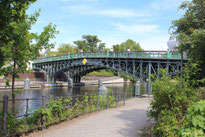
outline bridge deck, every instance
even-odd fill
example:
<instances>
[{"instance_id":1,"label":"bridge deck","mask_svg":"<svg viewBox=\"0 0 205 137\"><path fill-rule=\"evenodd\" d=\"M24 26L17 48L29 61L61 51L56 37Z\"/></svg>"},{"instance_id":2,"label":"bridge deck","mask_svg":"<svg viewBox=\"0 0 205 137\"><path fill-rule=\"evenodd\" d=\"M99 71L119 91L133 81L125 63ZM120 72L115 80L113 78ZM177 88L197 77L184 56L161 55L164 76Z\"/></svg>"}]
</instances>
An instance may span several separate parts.
<instances>
[{"instance_id":1,"label":"bridge deck","mask_svg":"<svg viewBox=\"0 0 205 137\"><path fill-rule=\"evenodd\" d=\"M64 60L73 59L90 58L111 58L116 59L114 58L121 59L153 59L160 60L158 59L165 60L169 59L172 60L180 60L181 58L181 53L177 52L158 51L139 51L137 52L105 52L87 53L83 53L69 54L60 56L46 57L42 57L38 59L34 60L34 63L48 62L53 61ZM186 60L187 60L187 57L184 55L183 59Z\"/></svg>"}]
</instances>

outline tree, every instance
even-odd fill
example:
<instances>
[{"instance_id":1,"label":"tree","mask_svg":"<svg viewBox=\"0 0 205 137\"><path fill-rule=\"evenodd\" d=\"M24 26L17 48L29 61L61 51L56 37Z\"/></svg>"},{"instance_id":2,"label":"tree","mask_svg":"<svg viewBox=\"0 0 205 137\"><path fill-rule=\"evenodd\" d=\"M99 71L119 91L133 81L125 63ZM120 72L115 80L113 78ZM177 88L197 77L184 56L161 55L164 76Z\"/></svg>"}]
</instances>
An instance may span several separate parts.
<instances>
[{"instance_id":1,"label":"tree","mask_svg":"<svg viewBox=\"0 0 205 137\"><path fill-rule=\"evenodd\" d=\"M204 61L205 55L205 8L205 1L203 0L193 0L189 2L183 2L180 7L180 9L186 10L185 13L182 18L181 18L177 20L173 21L173 27L177 28L176 29L175 33L180 41L179 48L180 51L182 51L186 52L189 58L194 62L200 62L200 69L202 70L200 75L202 79L204 76L205 78L205 59Z\"/></svg>"},{"instance_id":2,"label":"tree","mask_svg":"<svg viewBox=\"0 0 205 137\"><path fill-rule=\"evenodd\" d=\"M43 49L49 50L54 47L54 44L49 42L50 39L55 38L55 34L57 34L56 27L55 25L50 24L44 28L44 30L39 36L37 33L33 33L29 32L29 31L34 23L35 24L39 15L39 11L29 16L26 14L26 10L29 8L30 4L36 1L37 0L25 0L19 1L9 0L11 1L2 0L0 4L7 5L7 9L3 9L2 14L9 14L4 16L1 19L1 23L4 24L5 22L9 23L4 25L5 28L0 30L3 35L1 38L0 44L1 44L0 50L3 54L4 60L5 61L11 64L9 66L4 68L0 68L0 71L4 73L6 75L11 74L12 76L12 95L13 105L15 102L15 97L16 91L14 90L15 80L17 76L18 78L18 73L24 73L26 70L27 64L29 60L32 60L39 56L39 52ZM6 20L4 22L3 18L8 18L9 22ZM8 13L4 13L7 12L8 10ZM5 36L8 35L8 37Z\"/></svg>"},{"instance_id":3,"label":"tree","mask_svg":"<svg viewBox=\"0 0 205 137\"><path fill-rule=\"evenodd\" d=\"M141 48L139 43L137 43L134 41L130 39L128 39L128 40L120 44L114 45L113 46L113 50L116 51L127 51L127 49L130 49L130 51L143 51L143 49Z\"/></svg>"},{"instance_id":4,"label":"tree","mask_svg":"<svg viewBox=\"0 0 205 137\"><path fill-rule=\"evenodd\" d=\"M5 54L2 49L3 48L7 46L15 36L13 33L13 32L15 29L15 27L13 25L14 22L17 22L25 18L26 14L25 9L27 9L30 4L35 2L37 0L23 0L19 1L13 0L0 0L0 27L1 25L0 30L0 71L5 62ZM0 72L2 72L1 70Z\"/></svg>"},{"instance_id":5,"label":"tree","mask_svg":"<svg viewBox=\"0 0 205 137\"><path fill-rule=\"evenodd\" d=\"M101 43L101 41L102 40L98 39L98 37L94 35L95 36L89 35L83 35L82 38L83 40L74 41L74 44L76 44L79 50L80 49L81 49L86 52L90 51L91 52L95 52L100 50L100 51L104 50L105 47L105 43Z\"/></svg>"},{"instance_id":6,"label":"tree","mask_svg":"<svg viewBox=\"0 0 205 137\"><path fill-rule=\"evenodd\" d=\"M48 56L57 56L58 54L58 52L56 51L49 51L47 55Z\"/></svg>"},{"instance_id":7,"label":"tree","mask_svg":"<svg viewBox=\"0 0 205 137\"><path fill-rule=\"evenodd\" d=\"M64 44L60 45L60 46L57 50L58 54L61 55L67 54L70 53L76 53L78 49L76 46L73 46L69 44Z\"/></svg>"}]
</instances>

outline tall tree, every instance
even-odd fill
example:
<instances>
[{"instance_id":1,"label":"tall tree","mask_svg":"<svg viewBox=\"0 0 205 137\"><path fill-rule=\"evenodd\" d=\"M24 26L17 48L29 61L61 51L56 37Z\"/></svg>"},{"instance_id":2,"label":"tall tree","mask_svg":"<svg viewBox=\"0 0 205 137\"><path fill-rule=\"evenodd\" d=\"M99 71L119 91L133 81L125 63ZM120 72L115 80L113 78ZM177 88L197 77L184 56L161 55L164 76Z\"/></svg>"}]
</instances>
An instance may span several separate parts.
<instances>
[{"instance_id":1,"label":"tall tree","mask_svg":"<svg viewBox=\"0 0 205 137\"><path fill-rule=\"evenodd\" d=\"M15 29L14 25L12 25L16 22L18 22L23 19L24 19L26 15L25 10L26 9L27 9L30 4L35 2L37 0L23 0L19 1L13 0L0 0L0 37L0 71L5 62L5 54L2 49L3 48L4 48L14 39L16 35L13 33ZM0 72L2 72L1 70Z\"/></svg>"},{"instance_id":2,"label":"tall tree","mask_svg":"<svg viewBox=\"0 0 205 137\"><path fill-rule=\"evenodd\" d=\"M16 93L14 89L15 81L16 77L18 77L18 73L22 73L26 71L27 64L29 60L32 60L38 56L40 51L44 49L48 50L54 47L54 44L49 42L50 39L55 38L55 34L57 34L56 27L55 25L50 24L44 28L44 31L39 35L36 33L32 33L28 31L31 30L32 25L35 24L39 15L39 11L29 16L26 14L26 10L29 8L30 4L36 1L37 0L24 0L20 1L10 0L11 1L2 0L0 4L3 4L8 5L4 12L9 11L8 16L9 22L5 21L9 24L3 26L7 27L3 29L2 29L0 33L4 34L1 38L0 44L2 45L0 48L3 53L3 56L5 61L10 63L10 66L2 68L0 68L0 71L4 72L4 74L11 74L12 76L12 93L13 105L15 102L15 95ZM3 18L1 21L4 22ZM5 36L8 34L8 37ZM9 18L14 18L12 19Z\"/></svg>"},{"instance_id":3,"label":"tall tree","mask_svg":"<svg viewBox=\"0 0 205 137\"><path fill-rule=\"evenodd\" d=\"M57 53L60 55L62 55L70 53L76 53L78 49L76 46L73 46L69 44L64 44L60 45L61 46L57 49Z\"/></svg>"},{"instance_id":4,"label":"tall tree","mask_svg":"<svg viewBox=\"0 0 205 137\"><path fill-rule=\"evenodd\" d=\"M193 0L191 1L183 2L179 8L185 10L183 17L177 20L173 21L173 27L177 28L176 29L175 33L180 41L179 48L182 51L186 52L189 58L194 62L201 62L200 67L201 65L201 72L200 77L205 77L205 30L205 1L203 0Z\"/></svg>"},{"instance_id":5,"label":"tall tree","mask_svg":"<svg viewBox=\"0 0 205 137\"><path fill-rule=\"evenodd\" d=\"M139 43L137 43L134 41L130 39L128 39L128 40L120 44L114 45L113 46L113 50L116 51L128 51L126 50L130 49L130 51L143 51L143 49L141 48Z\"/></svg>"},{"instance_id":6,"label":"tall tree","mask_svg":"<svg viewBox=\"0 0 205 137\"><path fill-rule=\"evenodd\" d=\"M104 49L105 47L105 43L102 43L100 39L96 36L94 35L95 36L89 35L83 35L82 38L82 40L74 41L74 45L75 43L79 49L81 49L86 52L90 51L91 52L95 52L100 50L100 51Z\"/></svg>"}]
</instances>

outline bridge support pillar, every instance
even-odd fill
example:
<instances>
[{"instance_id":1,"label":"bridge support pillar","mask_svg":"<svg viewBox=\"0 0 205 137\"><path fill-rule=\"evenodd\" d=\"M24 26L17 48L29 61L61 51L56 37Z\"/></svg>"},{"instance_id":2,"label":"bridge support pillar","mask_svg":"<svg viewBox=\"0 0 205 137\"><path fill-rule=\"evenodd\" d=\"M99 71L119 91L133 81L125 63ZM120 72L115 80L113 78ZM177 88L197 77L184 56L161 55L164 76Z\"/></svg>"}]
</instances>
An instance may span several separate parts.
<instances>
[{"instance_id":1,"label":"bridge support pillar","mask_svg":"<svg viewBox=\"0 0 205 137\"><path fill-rule=\"evenodd\" d=\"M51 71L50 74L50 81L52 84L53 80L53 71Z\"/></svg>"},{"instance_id":2,"label":"bridge support pillar","mask_svg":"<svg viewBox=\"0 0 205 137\"><path fill-rule=\"evenodd\" d=\"M149 95L152 91L151 82L151 65L152 65L150 61L148 71L148 75L147 88L147 92Z\"/></svg>"},{"instance_id":3,"label":"bridge support pillar","mask_svg":"<svg viewBox=\"0 0 205 137\"><path fill-rule=\"evenodd\" d=\"M158 61L157 66L157 78L159 79L160 67L160 63Z\"/></svg>"},{"instance_id":4,"label":"bridge support pillar","mask_svg":"<svg viewBox=\"0 0 205 137\"><path fill-rule=\"evenodd\" d=\"M77 83L80 83L81 79L81 77L79 75L77 78Z\"/></svg>"},{"instance_id":5,"label":"bridge support pillar","mask_svg":"<svg viewBox=\"0 0 205 137\"><path fill-rule=\"evenodd\" d=\"M140 95L140 83L138 82L136 82L134 86L134 95L135 97Z\"/></svg>"},{"instance_id":6,"label":"bridge support pillar","mask_svg":"<svg viewBox=\"0 0 205 137\"><path fill-rule=\"evenodd\" d=\"M53 80L55 84L56 82L57 77L56 79L56 73L53 73Z\"/></svg>"},{"instance_id":7,"label":"bridge support pillar","mask_svg":"<svg viewBox=\"0 0 205 137\"><path fill-rule=\"evenodd\" d=\"M68 87L73 87L73 79L69 77L68 80Z\"/></svg>"},{"instance_id":8,"label":"bridge support pillar","mask_svg":"<svg viewBox=\"0 0 205 137\"><path fill-rule=\"evenodd\" d=\"M77 83L77 77L75 77L77 76L73 77L73 82L76 83Z\"/></svg>"},{"instance_id":9,"label":"bridge support pillar","mask_svg":"<svg viewBox=\"0 0 205 137\"><path fill-rule=\"evenodd\" d=\"M46 72L46 76L47 80L46 78L48 84L49 82L49 72Z\"/></svg>"},{"instance_id":10,"label":"bridge support pillar","mask_svg":"<svg viewBox=\"0 0 205 137\"><path fill-rule=\"evenodd\" d=\"M143 74L142 68L143 70L142 66L143 68L142 63L142 61L140 61L140 77L141 83L143 81L142 78L142 72Z\"/></svg>"}]
</instances>

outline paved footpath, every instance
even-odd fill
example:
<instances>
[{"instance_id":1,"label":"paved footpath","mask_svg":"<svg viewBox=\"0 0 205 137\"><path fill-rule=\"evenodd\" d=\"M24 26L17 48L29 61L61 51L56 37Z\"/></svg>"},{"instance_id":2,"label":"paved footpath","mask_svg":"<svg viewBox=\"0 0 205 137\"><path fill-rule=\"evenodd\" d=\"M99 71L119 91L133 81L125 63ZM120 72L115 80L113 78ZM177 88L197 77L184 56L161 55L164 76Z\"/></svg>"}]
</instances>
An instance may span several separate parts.
<instances>
[{"instance_id":1,"label":"paved footpath","mask_svg":"<svg viewBox=\"0 0 205 137\"><path fill-rule=\"evenodd\" d=\"M139 135L140 129L149 124L149 122L147 122L148 118L146 115L146 110L148 109L149 105L150 99L146 97L147 98L136 98L130 99L126 101L126 105L124 106L119 107L92 113L63 123L59 125L51 127L42 131L36 133L30 134L30 137L138 137Z\"/></svg>"}]
</instances>

